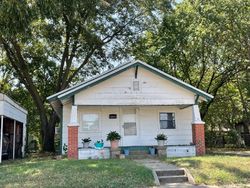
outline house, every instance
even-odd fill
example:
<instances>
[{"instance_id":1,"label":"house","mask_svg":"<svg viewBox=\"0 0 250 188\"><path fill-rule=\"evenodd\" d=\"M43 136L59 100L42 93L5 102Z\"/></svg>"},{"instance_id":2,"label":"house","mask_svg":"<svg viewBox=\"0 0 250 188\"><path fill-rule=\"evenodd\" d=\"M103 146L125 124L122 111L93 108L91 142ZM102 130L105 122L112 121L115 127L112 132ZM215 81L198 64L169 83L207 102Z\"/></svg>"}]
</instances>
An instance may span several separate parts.
<instances>
[{"instance_id":1,"label":"house","mask_svg":"<svg viewBox=\"0 0 250 188\"><path fill-rule=\"evenodd\" d=\"M0 94L0 164L2 161L2 159L12 159L24 157L26 138L26 127L27 115L27 111L14 101L7 96L1 93Z\"/></svg>"},{"instance_id":2,"label":"house","mask_svg":"<svg viewBox=\"0 0 250 188\"><path fill-rule=\"evenodd\" d=\"M196 148L196 155L203 155L205 152L204 129L204 123L201 119L198 104L199 102L211 100L213 96L192 86L141 61L136 61L123 64L98 76L72 87L59 92L47 98L52 106L58 114L62 121L61 132L62 141L61 148L64 144L68 146L68 158L78 158L78 148L82 147L81 139L89 137L94 141L103 139L105 146L109 147L110 143L106 141L106 135L111 131L116 131L121 134L120 147L147 146L153 146L157 143L155 138L158 133L163 133L168 136L167 145L175 147L174 150L180 146L189 146L194 144Z\"/></svg>"}]
</instances>

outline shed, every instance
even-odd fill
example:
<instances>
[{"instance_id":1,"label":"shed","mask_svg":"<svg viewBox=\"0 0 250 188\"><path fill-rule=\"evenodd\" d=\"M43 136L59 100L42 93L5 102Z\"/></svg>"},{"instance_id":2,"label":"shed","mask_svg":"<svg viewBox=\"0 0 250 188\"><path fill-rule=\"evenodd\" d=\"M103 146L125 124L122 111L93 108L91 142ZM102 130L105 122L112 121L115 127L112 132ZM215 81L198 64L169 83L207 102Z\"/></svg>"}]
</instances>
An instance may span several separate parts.
<instances>
[{"instance_id":1,"label":"shed","mask_svg":"<svg viewBox=\"0 0 250 188\"><path fill-rule=\"evenodd\" d=\"M27 111L13 100L4 94L0 93L0 163L1 163L3 159L12 159L19 158L23 157L25 152L26 136Z\"/></svg>"}]
</instances>

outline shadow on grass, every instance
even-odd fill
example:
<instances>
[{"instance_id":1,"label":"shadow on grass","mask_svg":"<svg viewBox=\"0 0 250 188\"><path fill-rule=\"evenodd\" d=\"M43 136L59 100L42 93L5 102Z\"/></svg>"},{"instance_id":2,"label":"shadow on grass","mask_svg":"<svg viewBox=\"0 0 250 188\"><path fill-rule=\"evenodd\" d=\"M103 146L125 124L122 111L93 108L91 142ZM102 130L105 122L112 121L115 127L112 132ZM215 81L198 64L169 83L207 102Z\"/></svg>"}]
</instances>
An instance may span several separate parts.
<instances>
[{"instance_id":1,"label":"shadow on grass","mask_svg":"<svg viewBox=\"0 0 250 188\"><path fill-rule=\"evenodd\" d=\"M231 174L237 178L235 179L240 179L244 178L246 182L245 183L249 182L250 180L250 175L249 171L242 170L238 168L234 167L225 166L224 164L218 163L213 163L214 166L227 172ZM239 165L241 165L240 162L239 160Z\"/></svg>"},{"instance_id":2,"label":"shadow on grass","mask_svg":"<svg viewBox=\"0 0 250 188\"><path fill-rule=\"evenodd\" d=\"M166 162L169 163L174 164L181 167L187 167L196 168L200 168L201 166L201 161L199 160L190 158L189 160L189 158L185 159L181 158L183 159L175 158L171 158L173 159L166 159Z\"/></svg>"}]
</instances>

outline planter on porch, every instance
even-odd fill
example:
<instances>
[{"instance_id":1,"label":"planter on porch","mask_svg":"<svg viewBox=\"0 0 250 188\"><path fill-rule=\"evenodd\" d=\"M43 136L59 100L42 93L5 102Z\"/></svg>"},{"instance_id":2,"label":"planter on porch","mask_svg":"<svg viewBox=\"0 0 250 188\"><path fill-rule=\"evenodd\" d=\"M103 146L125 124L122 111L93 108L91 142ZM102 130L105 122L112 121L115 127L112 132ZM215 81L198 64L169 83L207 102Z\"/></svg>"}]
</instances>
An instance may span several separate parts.
<instances>
[{"instance_id":1,"label":"planter on porch","mask_svg":"<svg viewBox=\"0 0 250 188\"><path fill-rule=\"evenodd\" d=\"M158 134L155 139L157 140L158 144L158 146L163 147L164 146L167 139L167 136L164 134Z\"/></svg>"},{"instance_id":2,"label":"planter on porch","mask_svg":"<svg viewBox=\"0 0 250 188\"><path fill-rule=\"evenodd\" d=\"M115 131L112 131L108 133L107 137L107 141L110 141L111 147L113 149L117 149L119 146L119 141L121 138L120 134Z\"/></svg>"},{"instance_id":3,"label":"planter on porch","mask_svg":"<svg viewBox=\"0 0 250 188\"><path fill-rule=\"evenodd\" d=\"M89 148L89 143L90 145L91 139L89 138L85 138L83 139L82 140L83 148L86 148L84 149Z\"/></svg>"},{"instance_id":4,"label":"planter on porch","mask_svg":"<svg viewBox=\"0 0 250 188\"><path fill-rule=\"evenodd\" d=\"M158 146L164 146L165 142L165 140L157 140L158 144Z\"/></svg>"},{"instance_id":5,"label":"planter on porch","mask_svg":"<svg viewBox=\"0 0 250 188\"><path fill-rule=\"evenodd\" d=\"M111 148L113 149L117 149L119 146L119 140L114 140L110 141L111 143Z\"/></svg>"}]
</instances>

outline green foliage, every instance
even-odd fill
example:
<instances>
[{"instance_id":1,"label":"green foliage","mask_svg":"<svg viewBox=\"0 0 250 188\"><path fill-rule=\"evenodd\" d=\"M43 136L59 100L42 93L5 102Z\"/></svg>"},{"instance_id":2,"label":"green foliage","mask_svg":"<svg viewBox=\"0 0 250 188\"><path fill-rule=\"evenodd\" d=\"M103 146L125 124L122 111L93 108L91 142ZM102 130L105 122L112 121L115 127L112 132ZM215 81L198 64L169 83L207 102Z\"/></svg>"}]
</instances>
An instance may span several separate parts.
<instances>
[{"instance_id":1,"label":"green foliage","mask_svg":"<svg viewBox=\"0 0 250 188\"><path fill-rule=\"evenodd\" d=\"M63 148L64 153L67 154L68 150L68 146L64 143Z\"/></svg>"},{"instance_id":2,"label":"green foliage","mask_svg":"<svg viewBox=\"0 0 250 188\"><path fill-rule=\"evenodd\" d=\"M158 134L155 139L158 140L167 140L167 136L164 134Z\"/></svg>"},{"instance_id":3,"label":"green foliage","mask_svg":"<svg viewBox=\"0 0 250 188\"><path fill-rule=\"evenodd\" d=\"M139 33L145 28L145 20L149 21L153 4L148 1L104 1L96 0L92 1L72 0L50 0L46 1L40 0L35 1L25 0L20 1L14 0L10 1L4 0L0 2L0 48L4 52L0 54L0 61L5 63L4 67L8 70L11 79L16 80L10 85L4 83L3 89L18 87L18 89L27 91L28 95L30 111L30 126L33 131L38 124L40 124L40 130L35 132L40 138L42 149L49 151L54 151L54 129L59 122L59 118L51 107L46 99L49 96L85 79L91 75L96 75L101 71L111 67L110 60L115 61L127 56L127 47L138 38ZM24 101L18 98L21 103Z\"/></svg>"},{"instance_id":4,"label":"green foliage","mask_svg":"<svg viewBox=\"0 0 250 188\"><path fill-rule=\"evenodd\" d=\"M214 100L201 104L201 115L204 119L209 129L225 127L234 129L234 126L239 122L244 121L246 126L250 124L249 103L249 81L247 85L246 83L249 79L249 69L250 63L249 50L250 4L248 0L239 0L235 1L225 0L214 0L210 1L194 0L184 0L173 8L168 11L164 12L163 20L156 30L147 30L142 38L134 46L133 50L135 57L140 59L186 82L211 94L215 97Z\"/></svg>"},{"instance_id":5,"label":"green foliage","mask_svg":"<svg viewBox=\"0 0 250 188\"><path fill-rule=\"evenodd\" d=\"M82 143L92 142L91 141L91 139L89 137L87 138L82 139Z\"/></svg>"},{"instance_id":6,"label":"green foliage","mask_svg":"<svg viewBox=\"0 0 250 188\"><path fill-rule=\"evenodd\" d=\"M121 140L119 139L121 139L121 135L115 131L112 131L108 133L107 136L107 141Z\"/></svg>"},{"instance_id":7,"label":"green foliage","mask_svg":"<svg viewBox=\"0 0 250 188\"><path fill-rule=\"evenodd\" d=\"M226 146L223 144L225 144L224 137L225 134L223 134L223 131L208 131L208 129L205 133L205 142L206 147L222 147Z\"/></svg>"},{"instance_id":8,"label":"green foliage","mask_svg":"<svg viewBox=\"0 0 250 188\"><path fill-rule=\"evenodd\" d=\"M174 164L184 168L188 168L193 176L197 184L216 185L224 185L226 186L231 185L239 187L243 187L249 182L250 176L250 171L249 169L250 161L248 157L232 156L222 156L218 155L212 156L207 155L207 156L187 158L177 158L169 159L171 158L166 159L166 162Z\"/></svg>"},{"instance_id":9,"label":"green foliage","mask_svg":"<svg viewBox=\"0 0 250 188\"><path fill-rule=\"evenodd\" d=\"M234 147L244 147L244 143L242 141L239 133L235 130L230 130L225 137L226 144Z\"/></svg>"},{"instance_id":10,"label":"green foliage","mask_svg":"<svg viewBox=\"0 0 250 188\"><path fill-rule=\"evenodd\" d=\"M151 170L141 165L137 165L137 163L131 160L65 160L40 159L36 160L20 160L16 161L11 164L1 165L0 168L0 183L2 187L40 187L48 188L53 187L81 187L85 188L94 187L98 188L105 187L112 187L129 188L150 187L154 185L154 179Z\"/></svg>"}]
</instances>

